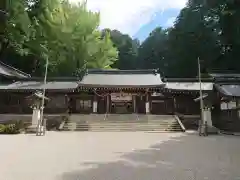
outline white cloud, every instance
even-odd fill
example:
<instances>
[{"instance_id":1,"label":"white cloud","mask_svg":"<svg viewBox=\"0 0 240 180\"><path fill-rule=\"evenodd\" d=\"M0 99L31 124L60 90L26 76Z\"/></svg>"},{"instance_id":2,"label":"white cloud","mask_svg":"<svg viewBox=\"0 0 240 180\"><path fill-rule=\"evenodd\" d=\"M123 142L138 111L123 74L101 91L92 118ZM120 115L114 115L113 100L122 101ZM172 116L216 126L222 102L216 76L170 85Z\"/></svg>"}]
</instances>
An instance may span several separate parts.
<instances>
[{"instance_id":1,"label":"white cloud","mask_svg":"<svg viewBox=\"0 0 240 180\"><path fill-rule=\"evenodd\" d=\"M127 33L131 35L135 34L143 25L149 22L156 12L163 11L167 9L173 8L180 9L185 6L187 0L87 0L87 6L90 10L95 11L100 11L101 19L100 28L106 28L117 29L124 33ZM75 2L80 2L83 0L69 0Z\"/></svg>"},{"instance_id":2,"label":"white cloud","mask_svg":"<svg viewBox=\"0 0 240 180\"><path fill-rule=\"evenodd\" d=\"M173 26L176 19L176 17L172 17L168 19L167 20L167 21L165 25L166 27L170 27Z\"/></svg>"}]
</instances>

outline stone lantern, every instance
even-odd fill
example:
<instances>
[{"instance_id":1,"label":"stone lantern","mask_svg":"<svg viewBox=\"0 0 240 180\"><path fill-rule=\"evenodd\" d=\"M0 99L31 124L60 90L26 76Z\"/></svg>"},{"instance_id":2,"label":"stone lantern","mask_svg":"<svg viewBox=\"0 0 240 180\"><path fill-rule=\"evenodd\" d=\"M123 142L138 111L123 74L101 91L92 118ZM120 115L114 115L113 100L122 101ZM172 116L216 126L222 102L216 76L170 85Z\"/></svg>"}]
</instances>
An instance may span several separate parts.
<instances>
[{"instance_id":1,"label":"stone lantern","mask_svg":"<svg viewBox=\"0 0 240 180\"><path fill-rule=\"evenodd\" d=\"M44 107L46 104L46 102L50 100L50 99L45 96L43 97L43 96L42 92L37 92L33 94L32 95L27 97L28 104L29 104L33 111L32 114L32 118L31 125L27 130L28 132L32 132L32 133L36 132L37 128L37 127L39 124L39 122L41 118L41 113L42 99L44 98L44 103L45 101ZM39 125L42 126L43 126L43 122Z\"/></svg>"}]
</instances>

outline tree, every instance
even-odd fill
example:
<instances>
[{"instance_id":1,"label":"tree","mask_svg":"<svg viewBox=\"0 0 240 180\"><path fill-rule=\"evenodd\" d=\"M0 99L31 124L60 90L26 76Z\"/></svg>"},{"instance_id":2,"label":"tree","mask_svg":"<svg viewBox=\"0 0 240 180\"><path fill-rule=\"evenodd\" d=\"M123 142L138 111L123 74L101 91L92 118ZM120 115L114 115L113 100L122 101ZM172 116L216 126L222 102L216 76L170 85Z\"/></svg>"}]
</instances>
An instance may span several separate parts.
<instances>
[{"instance_id":1,"label":"tree","mask_svg":"<svg viewBox=\"0 0 240 180\"><path fill-rule=\"evenodd\" d=\"M174 26L170 29L164 35L157 31L162 28L156 28L142 44L140 47L138 61L139 59L142 68L150 68L159 67L167 77L197 77L197 61L198 57L202 60L201 64L203 68L201 72L209 72L218 69L219 71L228 69L236 72L240 72L238 57L240 57L239 48L240 30L240 23L238 23L240 16L240 10L239 1L235 0L189 0L186 7L182 9L175 22Z\"/></svg>"},{"instance_id":2,"label":"tree","mask_svg":"<svg viewBox=\"0 0 240 180\"><path fill-rule=\"evenodd\" d=\"M4 41L4 34L6 26L6 7L7 9L6 5L6 1L5 0L1 0L3 1L0 1L0 51L1 53L2 52L3 45ZM2 54L0 53L0 55Z\"/></svg>"},{"instance_id":3,"label":"tree","mask_svg":"<svg viewBox=\"0 0 240 180\"><path fill-rule=\"evenodd\" d=\"M122 34L121 32L116 30L104 29L102 33L103 35L107 33L109 33L114 46L116 47L119 53L118 56L118 60L111 66L112 68L121 69L135 69L137 64L136 60L137 60L138 49L139 43L137 40L133 40L129 35Z\"/></svg>"},{"instance_id":4,"label":"tree","mask_svg":"<svg viewBox=\"0 0 240 180\"><path fill-rule=\"evenodd\" d=\"M65 1L63 4L63 10L65 13L66 20L65 21L65 26L64 35L60 36L65 37L63 41L65 42L63 47L62 47L67 54L67 61L63 59L59 62L60 67L65 67L65 68L60 68L58 73L63 70L65 72L62 74L73 72L77 73L83 68L104 68L111 65L117 58L117 50L113 46L111 41L107 35L103 37L101 36L101 32L97 30L99 23L99 14L90 12L86 8L86 4L72 5ZM65 64L69 64L67 70Z\"/></svg>"},{"instance_id":5,"label":"tree","mask_svg":"<svg viewBox=\"0 0 240 180\"><path fill-rule=\"evenodd\" d=\"M219 30L219 41L221 45L222 49L220 58L214 62L219 64L220 68L224 68L227 67L232 70L239 72L240 72L240 70L239 65L240 65L238 60L240 56L239 47L240 49L240 30L239 32L240 26L239 20L240 16L240 2L237 0L227 0L225 1L221 0L217 1L215 0L209 1L210 0L206 1L206 5L209 10L208 12L210 19L211 19L215 20L215 24L216 26Z\"/></svg>"},{"instance_id":6,"label":"tree","mask_svg":"<svg viewBox=\"0 0 240 180\"><path fill-rule=\"evenodd\" d=\"M202 65L204 69L208 69L212 67L211 60L218 58L220 51L220 46L217 39L217 31L212 28L209 24L205 15L205 9L198 0L194 2L189 2L187 7L182 10L176 21L175 25L169 33L169 39L168 43L169 53L169 67L168 72L171 72L170 76L192 77L197 76L197 59L199 58L203 60L203 64Z\"/></svg>"},{"instance_id":7,"label":"tree","mask_svg":"<svg viewBox=\"0 0 240 180\"><path fill-rule=\"evenodd\" d=\"M87 62L87 67L90 68L110 68L112 64L116 62L118 53L116 48L112 46L114 45L113 44L110 38L110 34L108 33L107 33L102 37L100 39L101 34L100 32L96 32L96 41L97 43L91 45L95 50L92 51L92 55L89 57L93 57Z\"/></svg>"},{"instance_id":8,"label":"tree","mask_svg":"<svg viewBox=\"0 0 240 180\"><path fill-rule=\"evenodd\" d=\"M164 68L166 65L165 57L166 55L167 47L166 45L168 37L168 30L163 30L162 28L158 27L150 33L149 37L140 45L139 50L138 63L141 69L154 69L161 68L161 70L164 70Z\"/></svg>"},{"instance_id":9,"label":"tree","mask_svg":"<svg viewBox=\"0 0 240 180\"><path fill-rule=\"evenodd\" d=\"M88 11L85 3L75 5L71 4L67 1L51 0L37 0L25 1L15 0L9 7L10 16L7 25L7 30L5 36L10 45L6 46L16 51L21 57L19 61L14 60L13 64L17 65L16 67L23 66L23 61L30 61L27 68L25 68L26 72L30 72L36 75L43 75L43 68L45 65L46 59L49 59L49 75L66 75L70 76L77 73L83 69L85 65L92 67L103 68L113 63L117 58L117 51L112 45L108 35L102 39L100 31L97 30L99 23L99 14Z\"/></svg>"}]
</instances>

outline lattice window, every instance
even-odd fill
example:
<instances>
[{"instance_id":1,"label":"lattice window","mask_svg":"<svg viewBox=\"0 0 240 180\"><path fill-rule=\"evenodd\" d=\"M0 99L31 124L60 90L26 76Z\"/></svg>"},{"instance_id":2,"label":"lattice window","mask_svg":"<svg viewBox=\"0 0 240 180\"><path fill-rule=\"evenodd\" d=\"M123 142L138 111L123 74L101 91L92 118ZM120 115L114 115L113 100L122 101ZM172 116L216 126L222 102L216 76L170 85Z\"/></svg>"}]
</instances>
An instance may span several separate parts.
<instances>
[{"instance_id":1,"label":"lattice window","mask_svg":"<svg viewBox=\"0 0 240 180\"><path fill-rule=\"evenodd\" d=\"M77 108L77 109L88 110L92 108L92 101L90 100L77 100L76 104Z\"/></svg>"},{"instance_id":2,"label":"lattice window","mask_svg":"<svg viewBox=\"0 0 240 180\"><path fill-rule=\"evenodd\" d=\"M221 103L221 110L235 109L237 106L236 102L234 101L230 101L232 102L225 102Z\"/></svg>"}]
</instances>

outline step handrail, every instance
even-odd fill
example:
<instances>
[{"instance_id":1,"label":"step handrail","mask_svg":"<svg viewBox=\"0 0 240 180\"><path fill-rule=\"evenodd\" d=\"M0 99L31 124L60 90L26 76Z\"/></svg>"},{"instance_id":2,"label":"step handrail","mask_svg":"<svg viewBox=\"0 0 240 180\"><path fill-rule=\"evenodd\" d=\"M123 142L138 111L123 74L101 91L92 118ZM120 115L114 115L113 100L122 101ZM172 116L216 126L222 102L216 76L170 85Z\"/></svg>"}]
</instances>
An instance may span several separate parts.
<instances>
[{"instance_id":1,"label":"step handrail","mask_svg":"<svg viewBox=\"0 0 240 180\"><path fill-rule=\"evenodd\" d=\"M174 117L178 122L184 132L186 131L186 128L185 127L178 116L176 115L174 115Z\"/></svg>"}]
</instances>

